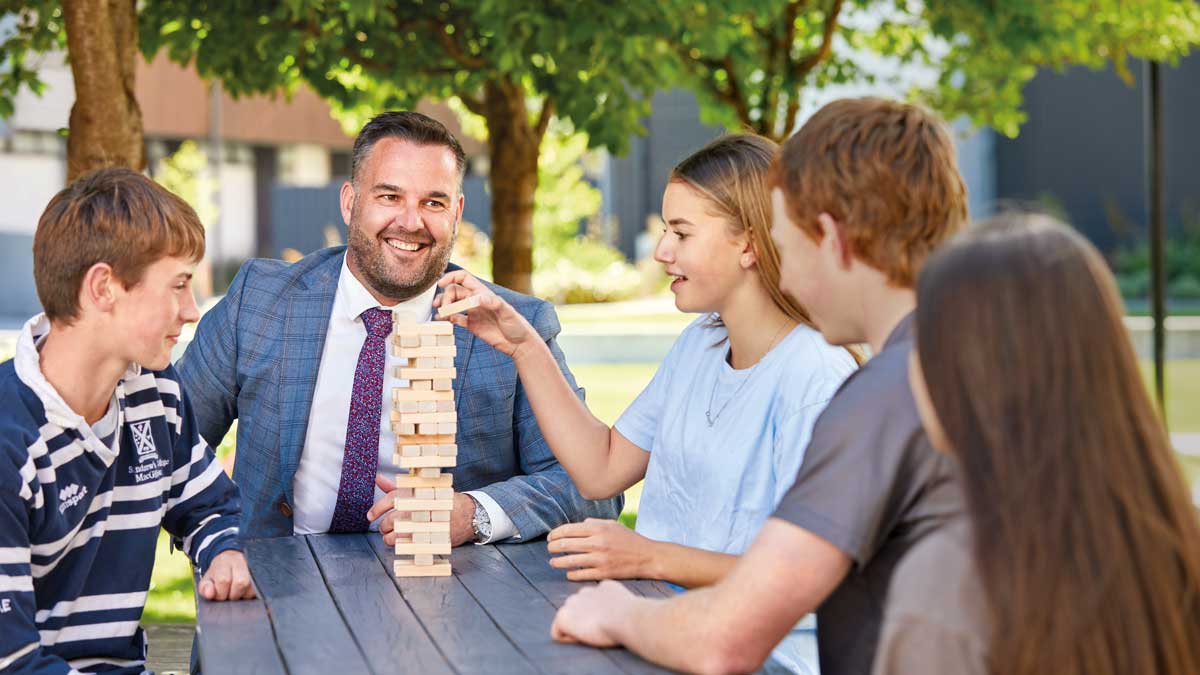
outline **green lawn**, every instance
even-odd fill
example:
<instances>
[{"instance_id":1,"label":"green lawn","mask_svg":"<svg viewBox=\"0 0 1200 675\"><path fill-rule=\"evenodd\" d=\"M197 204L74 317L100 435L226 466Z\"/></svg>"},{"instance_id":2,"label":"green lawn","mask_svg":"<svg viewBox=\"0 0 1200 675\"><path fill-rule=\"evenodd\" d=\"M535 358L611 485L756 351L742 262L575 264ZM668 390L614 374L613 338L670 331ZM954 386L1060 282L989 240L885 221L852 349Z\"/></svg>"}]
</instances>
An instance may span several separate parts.
<instances>
[{"instance_id":1,"label":"green lawn","mask_svg":"<svg viewBox=\"0 0 1200 675\"><path fill-rule=\"evenodd\" d=\"M605 364L601 365L579 365L572 368L579 384L586 389L589 408L602 420L611 425L647 384L656 370L656 364ZM167 541L164 536L160 541L151 589L144 618L145 622L174 623L195 621L190 571L186 558L179 552L168 555ZM1169 361L1167 371L1169 420L1173 431L1200 432L1200 360ZM641 491L641 483L627 491L623 521L631 525L636 517ZM1200 457L1180 457L1193 485L1200 479ZM236 426L218 451L222 454L232 447ZM1150 365L1143 363L1143 371L1149 383Z\"/></svg>"}]
</instances>

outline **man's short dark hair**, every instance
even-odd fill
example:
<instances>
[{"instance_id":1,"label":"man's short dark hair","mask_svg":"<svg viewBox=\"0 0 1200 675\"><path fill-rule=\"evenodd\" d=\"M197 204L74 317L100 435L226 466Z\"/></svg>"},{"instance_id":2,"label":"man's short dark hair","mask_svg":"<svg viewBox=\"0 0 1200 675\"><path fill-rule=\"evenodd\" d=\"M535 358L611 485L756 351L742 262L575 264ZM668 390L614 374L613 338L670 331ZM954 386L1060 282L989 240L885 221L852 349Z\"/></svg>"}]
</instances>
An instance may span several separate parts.
<instances>
[{"instance_id":1,"label":"man's short dark hair","mask_svg":"<svg viewBox=\"0 0 1200 675\"><path fill-rule=\"evenodd\" d=\"M418 145L428 145L443 146L451 150L454 156L460 180L465 175L466 161L465 153L460 143L444 125L431 117L414 111L388 111L375 116L358 133L353 146L351 179L356 182L358 169L376 142L384 138L395 138L408 141Z\"/></svg>"}]
</instances>

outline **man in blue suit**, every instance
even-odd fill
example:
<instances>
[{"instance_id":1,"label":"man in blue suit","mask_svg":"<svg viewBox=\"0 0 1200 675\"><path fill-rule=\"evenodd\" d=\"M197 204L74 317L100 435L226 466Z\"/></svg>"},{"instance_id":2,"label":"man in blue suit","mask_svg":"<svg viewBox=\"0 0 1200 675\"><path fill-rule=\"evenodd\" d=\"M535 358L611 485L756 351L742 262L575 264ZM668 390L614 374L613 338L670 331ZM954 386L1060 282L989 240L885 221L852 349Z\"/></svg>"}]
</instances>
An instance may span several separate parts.
<instances>
[{"instance_id":1,"label":"man in blue suit","mask_svg":"<svg viewBox=\"0 0 1200 675\"><path fill-rule=\"evenodd\" d=\"M377 528L393 539L387 496L396 440L390 426L393 355L385 345L394 312L422 322L431 318L437 280L455 265L448 264L464 202L461 188L466 159L459 143L439 122L415 112L386 112L367 122L354 143L351 180L342 185L339 204L348 227L348 246L320 250L291 265L275 260L251 260L242 267L223 299L203 317L178 367L205 440L219 444L235 418L239 420L234 477L243 497L242 537L264 537ZM616 518L622 500L585 501L545 443L510 359L456 326L457 377L454 381L459 449L451 527L452 544L534 539L558 525L591 517ZM581 398L554 338L561 328L551 304L499 287L493 287L536 327Z\"/></svg>"}]
</instances>

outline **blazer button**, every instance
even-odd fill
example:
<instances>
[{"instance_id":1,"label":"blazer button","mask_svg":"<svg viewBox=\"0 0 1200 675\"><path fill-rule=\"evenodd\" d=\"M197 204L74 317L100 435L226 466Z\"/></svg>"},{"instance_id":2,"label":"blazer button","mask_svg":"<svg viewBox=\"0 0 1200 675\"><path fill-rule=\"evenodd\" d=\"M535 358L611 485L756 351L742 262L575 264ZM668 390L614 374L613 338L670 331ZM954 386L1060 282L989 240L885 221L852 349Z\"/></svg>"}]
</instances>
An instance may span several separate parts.
<instances>
[{"instance_id":1,"label":"blazer button","mask_svg":"<svg viewBox=\"0 0 1200 675\"><path fill-rule=\"evenodd\" d=\"M279 509L282 514L286 517L291 518L293 514L293 510L287 502L282 499L279 504Z\"/></svg>"}]
</instances>

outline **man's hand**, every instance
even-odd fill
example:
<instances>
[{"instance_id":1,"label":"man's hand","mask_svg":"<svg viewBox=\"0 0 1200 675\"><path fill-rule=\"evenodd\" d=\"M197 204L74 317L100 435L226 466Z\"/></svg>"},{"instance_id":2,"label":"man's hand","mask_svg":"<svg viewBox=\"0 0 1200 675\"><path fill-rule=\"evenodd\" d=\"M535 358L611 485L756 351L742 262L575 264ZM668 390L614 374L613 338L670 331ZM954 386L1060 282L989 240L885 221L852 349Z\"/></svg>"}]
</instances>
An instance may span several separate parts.
<instances>
[{"instance_id":1,"label":"man's hand","mask_svg":"<svg viewBox=\"0 0 1200 675\"><path fill-rule=\"evenodd\" d=\"M551 628L551 638L561 642L577 642L598 647L612 647L620 644L613 627L617 626L636 610L635 605L638 599L620 583L613 581L605 581L598 585L585 588L568 598L556 615Z\"/></svg>"},{"instance_id":2,"label":"man's hand","mask_svg":"<svg viewBox=\"0 0 1200 675\"><path fill-rule=\"evenodd\" d=\"M239 551L227 550L217 555L201 579L198 588L201 596L210 601L218 601L247 599L256 597L247 563L243 553Z\"/></svg>"},{"instance_id":3,"label":"man's hand","mask_svg":"<svg viewBox=\"0 0 1200 675\"><path fill-rule=\"evenodd\" d=\"M384 538L385 545L394 546L397 536L394 530L394 523L397 518L408 517L408 513L395 511L393 502L398 496L412 496L407 494L401 495L392 481L381 474L376 476L376 485L387 494L377 501L367 513L367 522L373 522L382 516L379 529ZM469 496L455 491L450 522L451 545L457 546L474 540L474 534L472 524L476 502Z\"/></svg>"},{"instance_id":4,"label":"man's hand","mask_svg":"<svg viewBox=\"0 0 1200 675\"><path fill-rule=\"evenodd\" d=\"M548 551L553 554L568 554L552 558L550 562L552 567L568 570L567 579L574 581L642 578L655 576L649 571L653 563L655 542L640 535L616 521L589 518L583 522L563 525L550 532L548 536Z\"/></svg>"}]
</instances>

